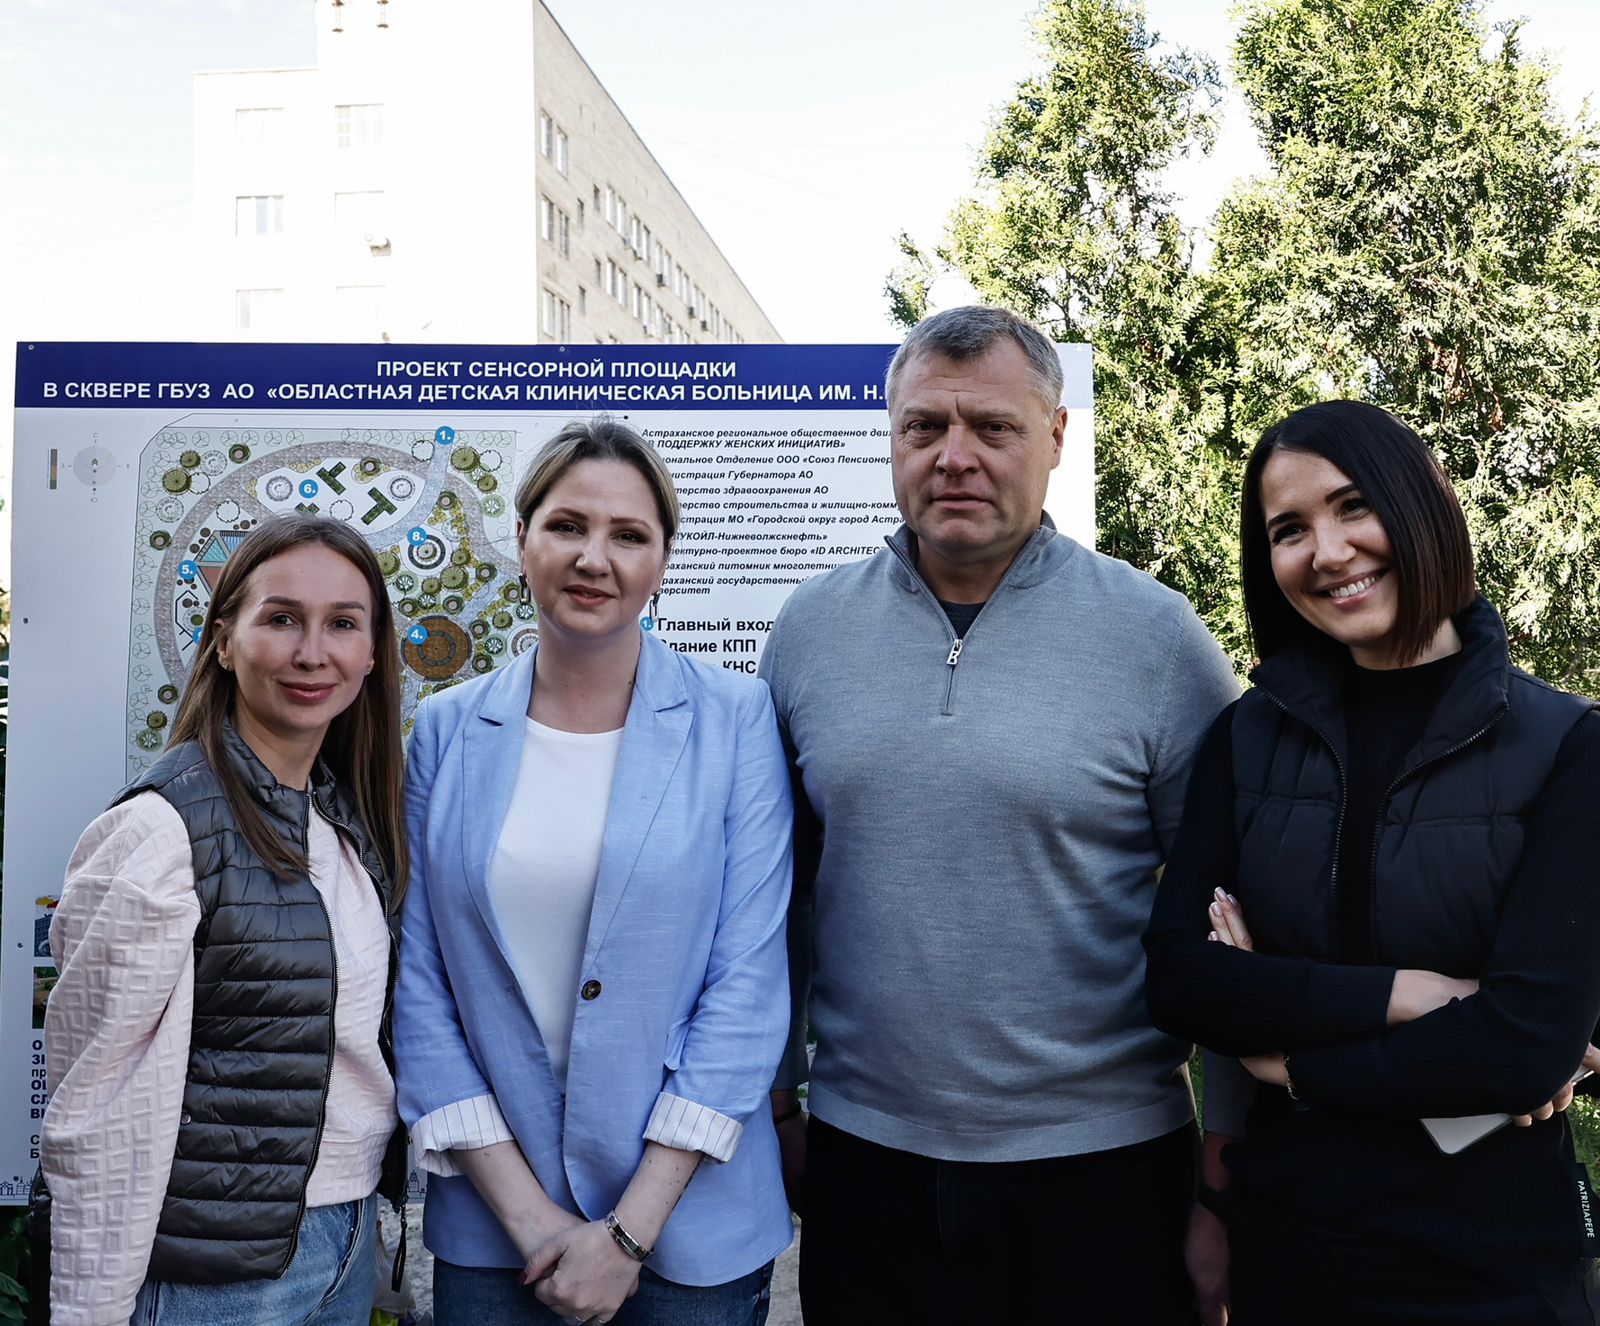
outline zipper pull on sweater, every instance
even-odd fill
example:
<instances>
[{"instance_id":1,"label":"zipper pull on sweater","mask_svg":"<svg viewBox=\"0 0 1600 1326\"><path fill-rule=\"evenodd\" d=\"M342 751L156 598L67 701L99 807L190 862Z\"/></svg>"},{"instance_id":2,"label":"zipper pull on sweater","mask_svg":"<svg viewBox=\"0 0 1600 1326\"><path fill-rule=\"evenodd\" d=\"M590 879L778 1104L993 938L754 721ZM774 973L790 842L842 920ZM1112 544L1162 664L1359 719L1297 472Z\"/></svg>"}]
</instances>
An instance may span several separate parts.
<instances>
[{"instance_id":1,"label":"zipper pull on sweater","mask_svg":"<svg viewBox=\"0 0 1600 1326\"><path fill-rule=\"evenodd\" d=\"M963 638L956 638L953 642L946 661L948 666L953 669L958 665L963 647Z\"/></svg>"}]
</instances>

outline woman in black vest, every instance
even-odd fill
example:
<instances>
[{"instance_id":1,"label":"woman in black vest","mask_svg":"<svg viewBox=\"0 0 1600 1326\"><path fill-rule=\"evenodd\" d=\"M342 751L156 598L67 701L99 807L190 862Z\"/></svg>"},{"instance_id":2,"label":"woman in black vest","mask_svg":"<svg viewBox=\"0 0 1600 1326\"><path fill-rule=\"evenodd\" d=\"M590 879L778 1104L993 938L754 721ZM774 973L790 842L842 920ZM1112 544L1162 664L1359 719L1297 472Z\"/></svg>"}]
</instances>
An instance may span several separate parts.
<instances>
[{"instance_id":1,"label":"woman in black vest","mask_svg":"<svg viewBox=\"0 0 1600 1326\"><path fill-rule=\"evenodd\" d=\"M1563 1112L1600 1013L1600 909L1594 898L1594 862L1600 858L1600 718L1590 705L1509 666L1506 630L1497 611L1477 594L1466 524L1449 482L1419 437L1381 409L1341 400L1302 409L1267 431L1247 465L1240 523L1244 598L1258 659L1253 688L1219 717L1197 761L1181 830L1147 932L1149 1006L1156 1025L1242 1063L1255 1082L1246 1124L1224 1117L1225 1081L1210 1081L1205 1183L1191 1232L1191 1261L1219 1285L1220 1212L1227 1220L1233 1326L1273 1323L1595 1323L1600 1302L1594 1219L1599 1215ZM1484 1114L1509 1123L1463 1145L1478 1129L1452 1120Z\"/></svg>"},{"instance_id":2,"label":"woman in black vest","mask_svg":"<svg viewBox=\"0 0 1600 1326\"><path fill-rule=\"evenodd\" d=\"M60 978L47 1010L46 1039L54 1090L42 1133L43 1170L53 1195L52 1304L57 1320L219 1326L234 1322L365 1326L374 1293L376 1192L403 1199L406 1142L396 1127L390 1029L399 887L404 878L397 643L382 575L371 548L342 522L298 515L267 521L238 547L217 578L167 752L86 830L73 855L51 936Z\"/></svg>"}]
</instances>

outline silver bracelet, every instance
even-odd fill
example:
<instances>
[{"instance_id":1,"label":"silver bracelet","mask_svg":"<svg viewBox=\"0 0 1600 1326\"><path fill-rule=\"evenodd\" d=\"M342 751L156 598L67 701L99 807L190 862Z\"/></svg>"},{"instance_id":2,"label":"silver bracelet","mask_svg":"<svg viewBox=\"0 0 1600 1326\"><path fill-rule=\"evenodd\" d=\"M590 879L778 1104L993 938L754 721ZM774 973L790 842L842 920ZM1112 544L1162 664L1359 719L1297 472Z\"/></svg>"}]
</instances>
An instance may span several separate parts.
<instances>
[{"instance_id":1,"label":"silver bracelet","mask_svg":"<svg viewBox=\"0 0 1600 1326\"><path fill-rule=\"evenodd\" d=\"M636 1262L643 1263L652 1255L653 1249L645 1248L635 1239L628 1232L621 1224L614 1209L613 1210L604 1217L603 1224L614 1240L624 1253Z\"/></svg>"}]
</instances>

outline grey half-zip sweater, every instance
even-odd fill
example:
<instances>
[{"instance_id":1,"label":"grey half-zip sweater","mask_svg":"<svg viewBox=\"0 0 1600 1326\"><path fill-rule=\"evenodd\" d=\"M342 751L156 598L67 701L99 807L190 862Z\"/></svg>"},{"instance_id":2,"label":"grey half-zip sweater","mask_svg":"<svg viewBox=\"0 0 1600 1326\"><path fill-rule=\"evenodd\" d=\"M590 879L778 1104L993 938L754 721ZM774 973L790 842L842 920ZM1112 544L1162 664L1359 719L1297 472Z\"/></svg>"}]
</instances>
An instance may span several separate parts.
<instances>
[{"instance_id":1,"label":"grey half-zip sweater","mask_svg":"<svg viewBox=\"0 0 1600 1326\"><path fill-rule=\"evenodd\" d=\"M821 844L799 842L791 954L797 999L818 1042L809 1085L809 1107L826 1122L881 1145L951 1160L1010 1161L1103 1150L1156 1137L1193 1117L1184 1043L1151 1028L1144 1005L1142 936L1160 867L1178 827L1190 764L1213 718L1240 690L1225 657L1181 594L1056 532L1047 516L959 644L939 603L915 570L915 538L903 526L880 553L803 583L777 617L762 663ZM804 1080L803 1016L798 1016L782 1084Z\"/></svg>"}]
</instances>

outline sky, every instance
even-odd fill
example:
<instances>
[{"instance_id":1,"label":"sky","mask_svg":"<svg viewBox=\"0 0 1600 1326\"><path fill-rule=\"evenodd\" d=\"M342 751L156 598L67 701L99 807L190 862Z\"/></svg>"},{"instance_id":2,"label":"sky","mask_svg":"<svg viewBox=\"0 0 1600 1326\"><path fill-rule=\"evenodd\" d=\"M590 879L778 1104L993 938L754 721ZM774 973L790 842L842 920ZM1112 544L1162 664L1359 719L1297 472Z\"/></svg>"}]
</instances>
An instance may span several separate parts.
<instances>
[{"instance_id":1,"label":"sky","mask_svg":"<svg viewBox=\"0 0 1600 1326\"><path fill-rule=\"evenodd\" d=\"M972 187L975 151L992 116L1037 62L1030 23L1038 0L816 0L802 6L743 0L548 0L552 11L722 248L784 338L792 342L895 340L882 291L901 229L925 244L937 243L951 205ZM312 0L0 0L0 347L0 397L9 400L17 339L185 339L195 335L190 303L192 76L197 70L306 65L314 61ZM1490 21L1525 16L1527 45L1549 51L1565 69L1557 89L1570 109L1600 88L1600 6L1589 0L1491 0ZM1238 104L1230 99L1214 156L1179 167L1170 178L1188 223L1200 228L1233 179L1261 165L1253 133ZM1147 0L1148 24L1165 38L1227 60L1228 6L1215 0ZM10 411L0 411L0 480L9 472ZM936 289L937 303L960 301L958 283Z\"/></svg>"}]
</instances>

